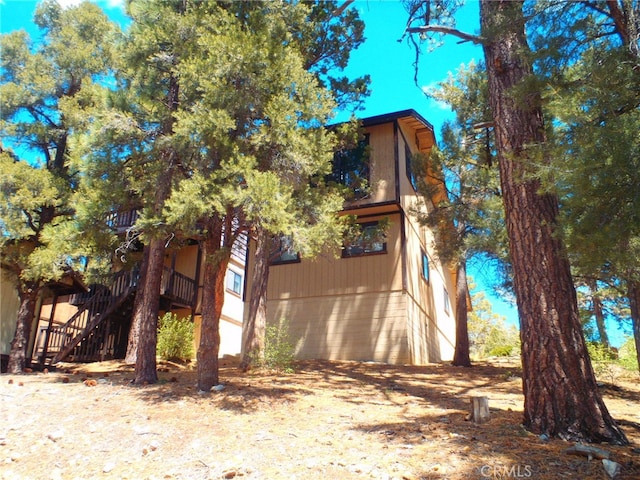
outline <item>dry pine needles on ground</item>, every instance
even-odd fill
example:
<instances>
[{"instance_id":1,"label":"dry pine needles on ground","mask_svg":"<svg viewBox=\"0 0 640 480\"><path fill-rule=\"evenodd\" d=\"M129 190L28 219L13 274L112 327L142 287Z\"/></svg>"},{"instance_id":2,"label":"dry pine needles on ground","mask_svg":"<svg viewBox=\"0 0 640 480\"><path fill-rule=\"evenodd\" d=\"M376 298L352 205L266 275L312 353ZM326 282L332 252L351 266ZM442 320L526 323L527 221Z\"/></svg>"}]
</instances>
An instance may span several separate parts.
<instances>
[{"instance_id":1,"label":"dry pine needles on ground","mask_svg":"<svg viewBox=\"0 0 640 480\"><path fill-rule=\"evenodd\" d=\"M522 396L518 365L512 362L486 363L467 369L444 365L395 366L373 363L313 361L297 363L296 373L285 375L261 371L242 373L232 363L221 368L220 376L224 389L204 394L196 392L194 369L177 364L161 364L158 385L131 386L132 369L119 362L65 365L50 373L0 376L0 479L207 479L230 478L265 479L474 479L478 478L587 479L606 478L601 460L567 454L570 443L536 436L522 429ZM637 375L602 386L606 403L614 417L619 420L633 445L624 447L601 446L622 469L616 479L640 479L640 388ZM487 422L478 425L469 419L472 396L487 396L490 416Z\"/></svg>"}]
</instances>

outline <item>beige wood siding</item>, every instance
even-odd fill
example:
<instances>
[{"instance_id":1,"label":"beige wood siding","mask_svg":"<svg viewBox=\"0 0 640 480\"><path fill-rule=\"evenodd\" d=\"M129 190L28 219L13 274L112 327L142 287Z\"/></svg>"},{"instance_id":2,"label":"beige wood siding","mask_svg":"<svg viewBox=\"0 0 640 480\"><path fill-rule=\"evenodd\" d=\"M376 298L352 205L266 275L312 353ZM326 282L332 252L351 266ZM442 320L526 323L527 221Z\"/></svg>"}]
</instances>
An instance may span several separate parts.
<instances>
[{"instance_id":1,"label":"beige wood siding","mask_svg":"<svg viewBox=\"0 0 640 480\"><path fill-rule=\"evenodd\" d=\"M312 298L273 301L268 302L268 315L270 323L276 323L283 319L288 323L290 337L296 348L296 357L307 359L318 358L334 360L350 360L373 361L392 363L408 363L410 359L407 340L406 321L406 295L400 292L338 295Z\"/></svg>"},{"instance_id":2,"label":"beige wood siding","mask_svg":"<svg viewBox=\"0 0 640 480\"><path fill-rule=\"evenodd\" d=\"M370 180L371 194L365 199L349 205L351 206L361 206L374 203L380 203L392 201L396 199L395 184L395 163L394 134L393 124L389 123L366 128L365 132L369 133L370 159Z\"/></svg>"},{"instance_id":3,"label":"beige wood siding","mask_svg":"<svg viewBox=\"0 0 640 480\"><path fill-rule=\"evenodd\" d=\"M298 263L274 265L270 268L268 295L269 300L373 292L398 290L402 289L402 270L400 252L400 216L396 214L390 216L390 227L387 239L387 253L369 255L350 258L335 258L333 254L326 254L314 259L303 259ZM385 217L366 218L366 222L379 220ZM251 263L251 254L248 261Z\"/></svg>"},{"instance_id":4,"label":"beige wood siding","mask_svg":"<svg viewBox=\"0 0 640 480\"><path fill-rule=\"evenodd\" d=\"M434 245L434 232L429 228L420 224L416 216L412 211L417 210L426 213L432 206L430 200L424 201L413 188L407 174L406 141L413 155L417 150L417 146L411 142L414 136L401 125L401 132L398 138L400 194L401 207L407 214L405 221L407 266L408 320L409 339L414 363L435 362L452 359L455 339L455 291L452 286L451 274L447 266L438 259ZM422 249L429 257L429 282L424 281L422 274ZM445 312L444 303L444 288L449 293L450 305L449 313Z\"/></svg>"},{"instance_id":5,"label":"beige wood siding","mask_svg":"<svg viewBox=\"0 0 640 480\"><path fill-rule=\"evenodd\" d=\"M4 270L0 269L0 354L8 355L10 352L10 345L15 333L16 327L17 314L20 306L20 302L17 291L11 278Z\"/></svg>"}]
</instances>

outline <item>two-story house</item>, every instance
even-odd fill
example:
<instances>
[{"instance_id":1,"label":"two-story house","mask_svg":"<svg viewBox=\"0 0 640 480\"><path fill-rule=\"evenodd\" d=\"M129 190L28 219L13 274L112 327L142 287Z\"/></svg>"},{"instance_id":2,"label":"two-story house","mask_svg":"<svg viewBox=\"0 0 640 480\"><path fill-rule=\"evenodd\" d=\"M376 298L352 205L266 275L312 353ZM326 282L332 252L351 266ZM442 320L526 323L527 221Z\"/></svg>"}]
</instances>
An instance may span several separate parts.
<instances>
[{"instance_id":1,"label":"two-story house","mask_svg":"<svg viewBox=\"0 0 640 480\"><path fill-rule=\"evenodd\" d=\"M94 285L87 291L69 288L45 295L38 304L28 351L33 363L41 366L65 360L80 361L96 361L125 357L132 313L138 282L138 273L136 268L114 273L113 278L103 285ZM201 322L203 260L198 242L187 242L176 246L169 243L166 253L160 293L160 316L169 311L180 318L192 317L195 328L195 349L199 342L199 329ZM220 323L221 338L220 355L235 355L240 352L242 329L245 260L247 251L246 236L240 236L234 244L226 275L226 285L225 300ZM134 225L137 215L135 210L115 214L108 222L117 234Z\"/></svg>"},{"instance_id":2,"label":"two-story house","mask_svg":"<svg viewBox=\"0 0 640 480\"><path fill-rule=\"evenodd\" d=\"M393 113L364 119L365 142L348 155L336 156L334 168L334 178L345 183L354 180L353 171L368 178L369 189L363 189L362 197L345 205L343 212L357 216L363 232L362 239L345 246L339 259L332 255L322 255L314 259L300 258L295 252L285 251L271 263L267 297L267 321L273 324L285 319L299 359L319 359L375 361L399 364L420 364L452 359L455 344L454 273L435 256L433 244L434 232L419 223L411 210L420 205L415 179L410 168L410 157L417 152L428 153L435 143L433 127L413 109ZM385 240L375 240L375 236L366 235L382 220L389 224ZM364 153L362 166L357 166L358 152ZM247 269L253 268L250 245ZM433 207L428 198L421 208ZM353 188L360 188L354 181Z\"/></svg>"},{"instance_id":3,"label":"two-story house","mask_svg":"<svg viewBox=\"0 0 640 480\"><path fill-rule=\"evenodd\" d=\"M335 160L334 179L348 184L355 190L356 199L345 205L343 213L355 215L362 227L363 238L344 246L340 258L327 254L315 259L300 258L295 252L284 251L271 266L268 291L268 321L274 323L286 318L298 358L357 360L418 364L452 359L455 341L455 274L435 256L433 246L434 232L419 223L411 209L431 207L430 200L420 203L410 165L410 157L417 152L428 153L435 141L432 126L414 110L407 110L363 119L365 134L363 144L347 155L338 155ZM110 284L73 294L71 287L57 290L39 303L29 349L34 362L43 364L64 359L91 361L124 356L137 280L135 271L118 273ZM161 295L161 314L169 310L180 317L193 316L196 328L196 347L200 322L202 260L197 243L167 249ZM227 272L225 301L221 322L221 355L240 353L244 302L249 302L250 275L244 273L253 267L244 236L236 245ZM123 231L135 222L135 212L112 218L114 230ZM384 239L367 236L382 221L389 225ZM358 179L367 176L369 188L361 188Z\"/></svg>"}]
</instances>

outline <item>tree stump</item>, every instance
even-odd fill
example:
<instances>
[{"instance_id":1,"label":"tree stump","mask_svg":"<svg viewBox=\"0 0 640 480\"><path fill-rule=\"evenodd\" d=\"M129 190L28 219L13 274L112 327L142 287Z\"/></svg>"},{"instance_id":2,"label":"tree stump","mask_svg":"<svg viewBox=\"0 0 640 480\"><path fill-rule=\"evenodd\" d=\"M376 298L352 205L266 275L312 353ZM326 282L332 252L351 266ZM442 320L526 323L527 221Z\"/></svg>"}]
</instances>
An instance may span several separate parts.
<instances>
[{"instance_id":1,"label":"tree stump","mask_svg":"<svg viewBox=\"0 0 640 480\"><path fill-rule=\"evenodd\" d=\"M471 413L471 418L474 422L478 424L487 422L490 417L488 402L488 398L485 396L472 396L471 399L472 410Z\"/></svg>"}]
</instances>

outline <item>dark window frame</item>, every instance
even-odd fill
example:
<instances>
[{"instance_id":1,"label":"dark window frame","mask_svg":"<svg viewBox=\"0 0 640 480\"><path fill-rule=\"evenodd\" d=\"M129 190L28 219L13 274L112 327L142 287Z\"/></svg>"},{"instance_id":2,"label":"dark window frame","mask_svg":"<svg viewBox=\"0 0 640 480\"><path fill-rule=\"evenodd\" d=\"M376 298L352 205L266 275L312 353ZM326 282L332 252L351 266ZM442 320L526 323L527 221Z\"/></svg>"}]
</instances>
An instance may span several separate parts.
<instances>
[{"instance_id":1,"label":"dark window frame","mask_svg":"<svg viewBox=\"0 0 640 480\"><path fill-rule=\"evenodd\" d=\"M349 246L343 245L341 256L343 258L357 258L366 256L388 254L386 238L384 242L374 242L374 245L380 245L379 249L367 249L366 247L358 247L358 243L357 241L350 245ZM379 222L380 221L364 222L360 224L361 229L365 230L370 227L378 228ZM352 251L357 248L359 248L363 251Z\"/></svg>"},{"instance_id":2,"label":"dark window frame","mask_svg":"<svg viewBox=\"0 0 640 480\"><path fill-rule=\"evenodd\" d=\"M428 284L429 282L429 259L427 254L425 250L421 248L421 275L424 281L425 280Z\"/></svg>"},{"instance_id":3,"label":"dark window frame","mask_svg":"<svg viewBox=\"0 0 640 480\"><path fill-rule=\"evenodd\" d=\"M418 183L413 171L411 159L413 158L413 154L412 154L408 144L405 140L405 152L406 170L406 174L410 184L413 188L416 193L418 192Z\"/></svg>"},{"instance_id":4,"label":"dark window frame","mask_svg":"<svg viewBox=\"0 0 640 480\"><path fill-rule=\"evenodd\" d=\"M371 178L370 147L370 134L366 133L356 146L352 148L345 149L335 152L332 164L332 172L328 175L327 179L350 188L354 193L355 199L361 199L366 198L369 194L369 186ZM360 182L361 178L365 180L365 186Z\"/></svg>"},{"instance_id":5,"label":"dark window frame","mask_svg":"<svg viewBox=\"0 0 640 480\"><path fill-rule=\"evenodd\" d=\"M295 254L290 252L290 247L283 251L283 244L290 243L290 236L283 235L276 239L277 244L271 251L269 255L269 265L273 266L291 264L296 263L300 263L301 260L299 252L295 252Z\"/></svg>"}]
</instances>

